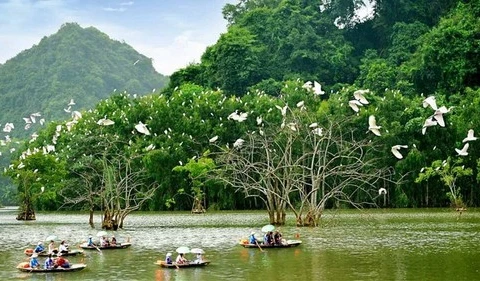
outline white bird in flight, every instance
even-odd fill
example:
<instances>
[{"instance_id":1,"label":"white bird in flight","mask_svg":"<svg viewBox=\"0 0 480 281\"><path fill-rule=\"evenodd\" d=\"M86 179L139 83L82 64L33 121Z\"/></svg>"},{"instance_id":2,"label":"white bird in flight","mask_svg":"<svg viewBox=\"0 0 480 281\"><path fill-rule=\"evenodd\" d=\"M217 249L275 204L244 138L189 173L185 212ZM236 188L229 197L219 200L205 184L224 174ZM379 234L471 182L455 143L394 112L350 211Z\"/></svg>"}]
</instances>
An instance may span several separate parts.
<instances>
[{"instance_id":1,"label":"white bird in flight","mask_svg":"<svg viewBox=\"0 0 480 281\"><path fill-rule=\"evenodd\" d=\"M69 103L68 102L68 106L76 105L75 104L74 99L71 99Z\"/></svg>"},{"instance_id":2,"label":"white bird in flight","mask_svg":"<svg viewBox=\"0 0 480 281\"><path fill-rule=\"evenodd\" d=\"M456 148L455 149L455 150L459 156L467 156L468 154L467 149L468 151L469 145L468 141L467 143L465 143L464 147L460 150Z\"/></svg>"},{"instance_id":3,"label":"white bird in flight","mask_svg":"<svg viewBox=\"0 0 480 281\"><path fill-rule=\"evenodd\" d=\"M437 110L437 108L436 100L435 96L430 96L426 98L425 98L422 103L424 108L428 107L429 105L433 110Z\"/></svg>"},{"instance_id":4,"label":"white bird in flight","mask_svg":"<svg viewBox=\"0 0 480 281\"><path fill-rule=\"evenodd\" d=\"M431 119L433 118L430 117L426 119L422 128L422 134L424 135L426 132L427 127L429 127L437 125L437 121Z\"/></svg>"},{"instance_id":5,"label":"white bird in flight","mask_svg":"<svg viewBox=\"0 0 480 281\"><path fill-rule=\"evenodd\" d=\"M472 129L470 129L467 134L467 137L463 139L463 143L470 141L473 141L477 140L477 137L474 137L474 130Z\"/></svg>"},{"instance_id":6,"label":"white bird in flight","mask_svg":"<svg viewBox=\"0 0 480 281\"><path fill-rule=\"evenodd\" d=\"M378 136L381 136L381 134L379 130L381 127L382 126L377 126L375 116L371 115L370 114L368 122L369 124L369 125L368 129L373 133Z\"/></svg>"},{"instance_id":7,"label":"white bird in flight","mask_svg":"<svg viewBox=\"0 0 480 281\"><path fill-rule=\"evenodd\" d=\"M403 155L398 151L402 148L408 148L408 145L395 145L391 147L391 151L396 158L401 159L403 158Z\"/></svg>"},{"instance_id":8,"label":"white bird in flight","mask_svg":"<svg viewBox=\"0 0 480 281\"><path fill-rule=\"evenodd\" d=\"M360 101L356 100L350 100L348 103L351 108L356 112L357 112L361 109L359 107L363 106L363 105Z\"/></svg>"},{"instance_id":9,"label":"white bird in flight","mask_svg":"<svg viewBox=\"0 0 480 281\"><path fill-rule=\"evenodd\" d=\"M356 90L353 94L355 99L359 101L360 103L365 104L369 104L368 100L364 97L364 94L369 93L369 89L364 90L360 89L361 90Z\"/></svg>"}]
</instances>

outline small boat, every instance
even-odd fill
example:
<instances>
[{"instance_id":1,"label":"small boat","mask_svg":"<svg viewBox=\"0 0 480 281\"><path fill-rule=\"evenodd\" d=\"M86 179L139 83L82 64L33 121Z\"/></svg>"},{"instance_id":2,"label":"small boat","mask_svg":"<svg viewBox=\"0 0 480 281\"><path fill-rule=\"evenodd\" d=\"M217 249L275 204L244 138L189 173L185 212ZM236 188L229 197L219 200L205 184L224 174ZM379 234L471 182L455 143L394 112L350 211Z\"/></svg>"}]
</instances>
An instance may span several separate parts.
<instances>
[{"instance_id":1,"label":"small boat","mask_svg":"<svg viewBox=\"0 0 480 281\"><path fill-rule=\"evenodd\" d=\"M258 248L259 246L262 248L286 248L299 246L302 242L303 241L297 240L286 240L285 243L279 244L265 245L261 243L257 244L251 244L247 241L249 240L243 239L245 240L241 240L239 244L242 246L246 248Z\"/></svg>"},{"instance_id":2,"label":"small boat","mask_svg":"<svg viewBox=\"0 0 480 281\"><path fill-rule=\"evenodd\" d=\"M84 243L79 246L83 249L94 250L99 250L97 249L104 250L110 250L119 249L123 249L127 248L131 246L131 243L117 243L116 245L106 246L108 247L96 246L90 246L86 243Z\"/></svg>"},{"instance_id":3,"label":"small boat","mask_svg":"<svg viewBox=\"0 0 480 281\"><path fill-rule=\"evenodd\" d=\"M70 250L70 251L62 253L62 256L75 256L79 254L83 254L85 252L82 250ZM27 249L23 252L28 256L30 256L33 254L33 250L31 249ZM40 257L46 257L50 255L46 252L42 252L37 254ZM58 253L54 253L53 252L52 257L56 257Z\"/></svg>"},{"instance_id":4,"label":"small boat","mask_svg":"<svg viewBox=\"0 0 480 281\"><path fill-rule=\"evenodd\" d=\"M165 261L159 260L154 264L167 268L175 268L194 267L200 267L208 265L211 262L205 260L201 262L190 262L182 264L178 264L175 262L171 263L173 264L167 264Z\"/></svg>"},{"instance_id":5,"label":"small boat","mask_svg":"<svg viewBox=\"0 0 480 281\"><path fill-rule=\"evenodd\" d=\"M68 268L64 268L60 267L49 269L44 269L43 267L39 268L31 268L27 262L23 262L18 265L17 268L18 269L23 272L34 273L40 273L61 272L70 272L83 270L88 265L80 263L78 264L73 264Z\"/></svg>"}]
</instances>

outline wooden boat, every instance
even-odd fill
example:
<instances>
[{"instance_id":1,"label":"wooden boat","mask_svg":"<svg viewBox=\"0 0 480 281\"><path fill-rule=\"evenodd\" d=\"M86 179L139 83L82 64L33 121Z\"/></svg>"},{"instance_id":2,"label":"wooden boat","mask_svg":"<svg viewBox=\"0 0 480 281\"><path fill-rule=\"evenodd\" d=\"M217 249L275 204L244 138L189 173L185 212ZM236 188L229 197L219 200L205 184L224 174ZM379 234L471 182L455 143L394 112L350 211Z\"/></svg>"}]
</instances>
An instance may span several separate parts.
<instances>
[{"instance_id":1,"label":"wooden boat","mask_svg":"<svg viewBox=\"0 0 480 281\"><path fill-rule=\"evenodd\" d=\"M208 265L211 262L205 260L201 262L198 263L194 262L190 262L182 264L178 264L174 262L171 264L167 264L165 261L159 260L154 264L167 268L176 268L195 267L200 267Z\"/></svg>"},{"instance_id":2,"label":"wooden boat","mask_svg":"<svg viewBox=\"0 0 480 281\"><path fill-rule=\"evenodd\" d=\"M71 250L66 253L62 253L62 256L75 256L79 254L83 254L85 252L82 250ZM23 252L28 256L31 256L33 253L33 249L31 252L30 250L32 249L27 249ZM46 257L50 255L46 252L42 252L37 254L39 255L37 256L42 257ZM58 255L55 253L51 255L53 256L51 257L55 257Z\"/></svg>"},{"instance_id":3,"label":"wooden boat","mask_svg":"<svg viewBox=\"0 0 480 281\"><path fill-rule=\"evenodd\" d=\"M34 273L40 273L61 272L71 272L83 270L88 265L82 263L78 264L73 264L68 268L64 268L60 267L49 269L44 269L43 267L39 268L36 268L32 269L27 262L25 262L18 265L17 268L18 269L23 272Z\"/></svg>"},{"instance_id":4,"label":"wooden boat","mask_svg":"<svg viewBox=\"0 0 480 281\"><path fill-rule=\"evenodd\" d=\"M86 243L84 243L79 246L83 249L94 250L100 249L101 250L110 250L119 249L123 249L127 248L131 246L131 243L118 243L115 245L110 246L106 247L99 246L93 247L95 246L88 246L88 244Z\"/></svg>"},{"instance_id":5,"label":"wooden boat","mask_svg":"<svg viewBox=\"0 0 480 281\"><path fill-rule=\"evenodd\" d=\"M245 239L239 242L240 245L246 248L258 248L259 246L262 248L286 248L299 246L302 242L303 241L297 240L286 240L285 243L281 244L266 245L261 243L257 244L251 244L248 242L249 241Z\"/></svg>"}]
</instances>

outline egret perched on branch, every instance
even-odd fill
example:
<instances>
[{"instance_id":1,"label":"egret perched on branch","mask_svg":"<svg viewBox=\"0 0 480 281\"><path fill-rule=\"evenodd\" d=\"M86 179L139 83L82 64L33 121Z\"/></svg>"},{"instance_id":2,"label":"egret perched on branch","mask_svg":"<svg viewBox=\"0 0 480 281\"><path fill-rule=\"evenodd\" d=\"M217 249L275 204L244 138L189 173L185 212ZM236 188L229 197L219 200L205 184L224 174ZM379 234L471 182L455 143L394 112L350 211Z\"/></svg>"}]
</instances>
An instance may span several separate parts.
<instances>
[{"instance_id":1,"label":"egret perched on branch","mask_svg":"<svg viewBox=\"0 0 480 281\"><path fill-rule=\"evenodd\" d=\"M213 143L217 141L218 140L218 136L217 135L209 139L209 143Z\"/></svg>"},{"instance_id":2,"label":"egret perched on branch","mask_svg":"<svg viewBox=\"0 0 480 281\"><path fill-rule=\"evenodd\" d=\"M241 148L242 144L243 146L244 140L240 138L236 140L233 145L234 148L239 148L237 149Z\"/></svg>"},{"instance_id":3,"label":"egret perched on branch","mask_svg":"<svg viewBox=\"0 0 480 281\"><path fill-rule=\"evenodd\" d=\"M317 81L314 81L314 85L313 90L315 95L324 95L325 93L325 91L322 91L321 87L321 83L320 85Z\"/></svg>"},{"instance_id":4,"label":"egret perched on branch","mask_svg":"<svg viewBox=\"0 0 480 281\"><path fill-rule=\"evenodd\" d=\"M384 188L380 188L378 191L379 195L385 194L383 195L387 194L387 190Z\"/></svg>"},{"instance_id":5,"label":"egret perched on branch","mask_svg":"<svg viewBox=\"0 0 480 281\"><path fill-rule=\"evenodd\" d=\"M106 117L103 118L97 121L97 124L100 125L105 126L109 126L115 124L115 122L111 120L106 118Z\"/></svg>"},{"instance_id":6,"label":"egret perched on branch","mask_svg":"<svg viewBox=\"0 0 480 281\"><path fill-rule=\"evenodd\" d=\"M140 120L139 122L136 126L135 124L135 129L139 132L146 135L150 135L150 131L148 129L145 124L143 124Z\"/></svg>"},{"instance_id":7,"label":"egret perched on branch","mask_svg":"<svg viewBox=\"0 0 480 281\"><path fill-rule=\"evenodd\" d=\"M382 126L377 126L375 116L371 115L369 117L369 122L368 120L369 125L368 129L373 133L378 136L381 136L381 134L379 130L381 127Z\"/></svg>"},{"instance_id":8,"label":"egret perched on branch","mask_svg":"<svg viewBox=\"0 0 480 281\"><path fill-rule=\"evenodd\" d=\"M477 137L474 137L474 130L472 129L470 129L467 134L467 137L463 139L463 143L470 141L473 141L477 140Z\"/></svg>"}]
</instances>

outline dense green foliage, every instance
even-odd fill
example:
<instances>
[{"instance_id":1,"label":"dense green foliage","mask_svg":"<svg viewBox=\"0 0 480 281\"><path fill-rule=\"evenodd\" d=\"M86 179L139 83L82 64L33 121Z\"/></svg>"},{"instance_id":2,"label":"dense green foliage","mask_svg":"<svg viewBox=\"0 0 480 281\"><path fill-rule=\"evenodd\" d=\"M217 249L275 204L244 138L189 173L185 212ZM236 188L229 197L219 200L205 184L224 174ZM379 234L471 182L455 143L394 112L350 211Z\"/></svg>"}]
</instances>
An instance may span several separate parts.
<instances>
[{"instance_id":1,"label":"dense green foliage","mask_svg":"<svg viewBox=\"0 0 480 281\"><path fill-rule=\"evenodd\" d=\"M86 167L91 155L103 154L102 143L115 143L116 151L129 155L142 153L141 161L133 162L134 168L147 170L149 183L157 183L159 187L146 209L191 209L193 196L201 196L208 209L233 209L264 208L264 204L216 181L207 181L194 176L208 162L208 170L214 169L219 152L231 149L236 140L250 134L267 134L266 138L278 139L283 136L277 132L288 129L285 118L276 107L299 111L305 115L301 120L313 120L325 129L329 120L344 120L341 129L355 140L372 143L372 153L365 157L375 157L379 169L390 169L394 171L391 181L375 182L376 189L354 199L362 202L378 200L378 188L387 188L387 207L480 206L480 192L478 188L480 159L479 140L469 142L468 156L458 156L454 148L462 149L469 128L480 133L480 67L480 4L476 1L379 1L371 20L358 21L354 13L362 1L333 1L319 9L318 1L298 0L244 0L235 5L225 5L224 16L229 22L228 32L221 35L217 43L207 48L199 64L192 64L174 73L164 94L133 98L133 92L114 96L97 104L94 110L85 112L70 131L63 129L57 141L56 156L60 164L55 173L67 176L63 184L48 186L56 194L76 187L77 171ZM445 126L436 125L422 130L426 119L431 119L435 112L431 107L422 107L422 101L429 95L435 95L438 108L445 105ZM38 149L51 143L57 124L51 123L34 142L24 144L22 151ZM357 114L348 105L356 89L370 89L366 96L370 103L361 107ZM307 80L318 80L327 94L317 95L302 87ZM378 137L368 132L368 118L374 114L382 135ZM400 160L391 155L393 145L409 145L401 150L404 158ZM226 118L234 112L248 114L246 121L239 122ZM134 127L140 122L147 125L152 135L141 135ZM100 126L95 122L106 117L116 122L111 126ZM8 174L14 179L21 160L15 160ZM43 201L48 199L40 195L36 201L37 208L49 208ZM326 202L327 207L344 206L333 199ZM306 110L300 110L296 104L303 100ZM256 118L262 118L264 126L258 124ZM63 198L52 199L60 205Z\"/></svg>"}]
</instances>

